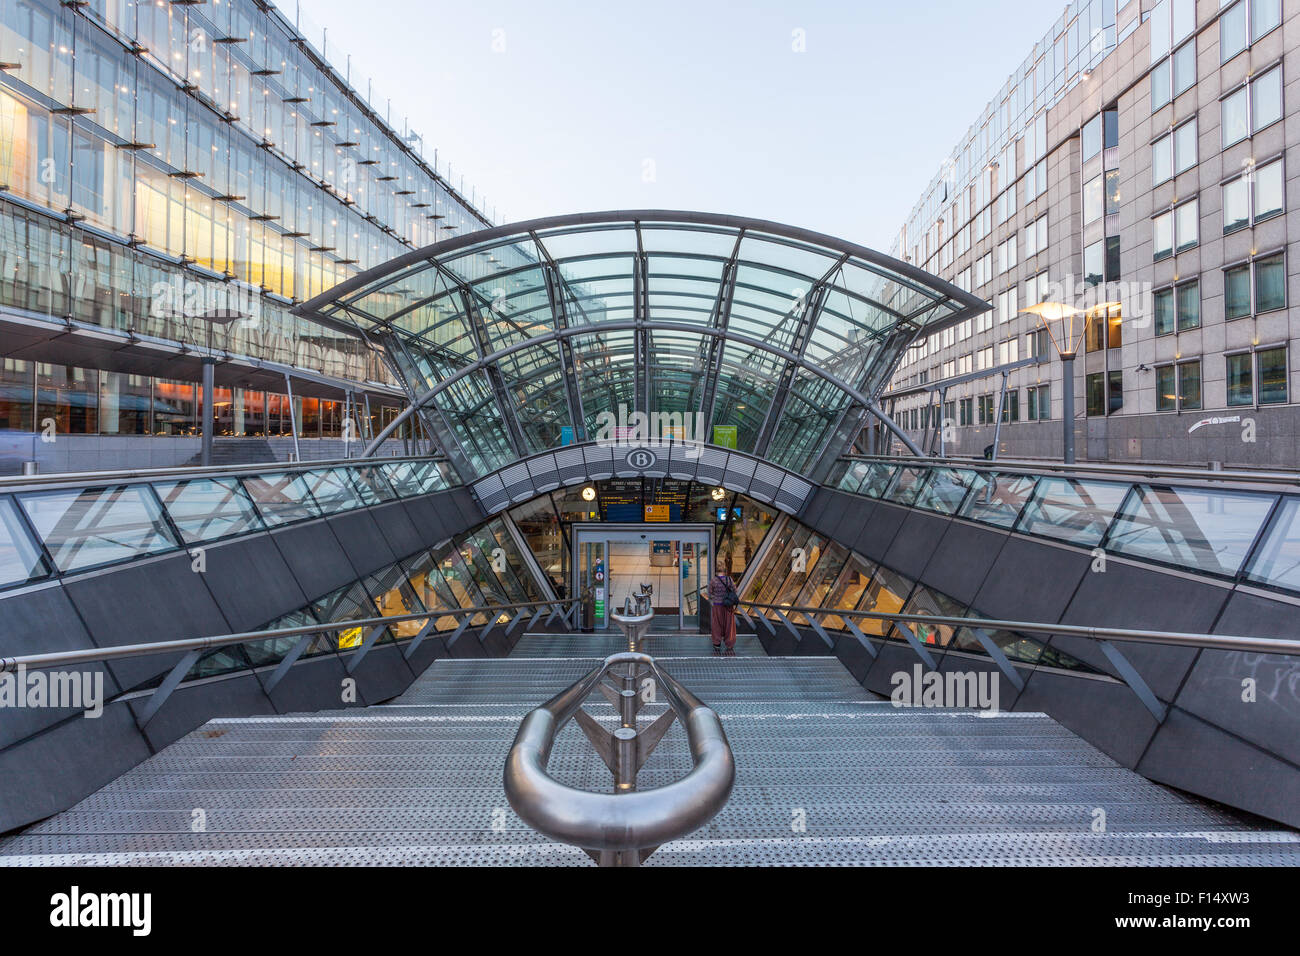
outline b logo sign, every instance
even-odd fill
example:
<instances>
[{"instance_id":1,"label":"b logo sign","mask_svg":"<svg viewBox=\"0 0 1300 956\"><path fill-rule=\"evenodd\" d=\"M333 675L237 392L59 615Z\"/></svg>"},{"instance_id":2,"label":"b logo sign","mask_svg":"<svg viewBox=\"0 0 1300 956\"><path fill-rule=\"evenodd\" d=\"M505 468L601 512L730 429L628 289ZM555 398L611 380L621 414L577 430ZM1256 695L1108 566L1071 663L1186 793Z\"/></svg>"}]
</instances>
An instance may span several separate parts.
<instances>
[{"instance_id":1,"label":"b logo sign","mask_svg":"<svg viewBox=\"0 0 1300 956\"><path fill-rule=\"evenodd\" d=\"M629 467L635 470L644 471L654 466L657 461L657 456L649 450L644 448L638 448L629 452L626 457L626 462Z\"/></svg>"}]
</instances>

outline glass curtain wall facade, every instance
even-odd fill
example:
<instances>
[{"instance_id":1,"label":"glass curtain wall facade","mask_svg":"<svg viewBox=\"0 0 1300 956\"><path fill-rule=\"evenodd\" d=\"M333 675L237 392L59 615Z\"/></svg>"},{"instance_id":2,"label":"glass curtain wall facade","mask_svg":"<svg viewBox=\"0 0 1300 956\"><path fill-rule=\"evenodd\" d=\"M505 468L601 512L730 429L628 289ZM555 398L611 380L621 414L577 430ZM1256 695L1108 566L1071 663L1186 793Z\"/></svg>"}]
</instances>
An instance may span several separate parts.
<instances>
[{"instance_id":1,"label":"glass curtain wall facade","mask_svg":"<svg viewBox=\"0 0 1300 956\"><path fill-rule=\"evenodd\" d=\"M392 380L381 359L360 340L293 316L288 307L411 248L490 224L410 146L416 137L402 134L325 60L278 9L249 0L190 2L5 0L0 18L0 310L63 319L122 333L215 348L355 382ZM214 328L199 317L214 308L239 311L246 319Z\"/></svg>"},{"instance_id":2,"label":"glass curtain wall facade","mask_svg":"<svg viewBox=\"0 0 1300 956\"><path fill-rule=\"evenodd\" d=\"M695 213L592 213L503 227L468 241L447 241L344 285L299 307L301 313L338 328L355 330L382 341L412 398L434 391L426 410L429 424L470 476L496 470L519 458L569 443L637 435L641 440L681 439L735 447L799 472L810 467L864 415L864 403L882 387L903 349L924 329L956 322L985 306L960 290L864 247L777 224Z\"/></svg>"}]
</instances>

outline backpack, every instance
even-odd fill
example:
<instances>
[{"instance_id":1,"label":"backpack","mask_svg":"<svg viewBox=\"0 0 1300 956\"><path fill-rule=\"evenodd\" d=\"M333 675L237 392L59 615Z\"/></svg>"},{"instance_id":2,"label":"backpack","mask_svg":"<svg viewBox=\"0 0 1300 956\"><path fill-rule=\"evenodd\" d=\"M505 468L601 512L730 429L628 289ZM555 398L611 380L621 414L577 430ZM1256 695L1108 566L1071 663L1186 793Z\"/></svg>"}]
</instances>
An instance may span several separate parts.
<instances>
[{"instance_id":1,"label":"backpack","mask_svg":"<svg viewBox=\"0 0 1300 956\"><path fill-rule=\"evenodd\" d=\"M728 608L734 608L738 606L739 602L738 594L733 584L732 580L729 576L723 578L726 588L722 601L722 606Z\"/></svg>"}]
</instances>

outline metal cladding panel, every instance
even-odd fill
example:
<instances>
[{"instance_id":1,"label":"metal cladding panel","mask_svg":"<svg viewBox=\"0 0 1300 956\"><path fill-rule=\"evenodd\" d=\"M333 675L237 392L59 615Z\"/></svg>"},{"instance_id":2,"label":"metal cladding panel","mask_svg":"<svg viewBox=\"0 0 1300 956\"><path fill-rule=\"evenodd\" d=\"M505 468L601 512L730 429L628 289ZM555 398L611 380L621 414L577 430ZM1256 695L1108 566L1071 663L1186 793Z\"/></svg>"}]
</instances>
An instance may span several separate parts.
<instances>
[{"instance_id":1,"label":"metal cladding panel","mask_svg":"<svg viewBox=\"0 0 1300 956\"><path fill-rule=\"evenodd\" d=\"M668 459L668 476L680 480L690 480L696 478L696 471L703 449L702 445L680 444L675 444L671 447Z\"/></svg>"},{"instance_id":2,"label":"metal cladding panel","mask_svg":"<svg viewBox=\"0 0 1300 956\"><path fill-rule=\"evenodd\" d=\"M558 450L554 453L554 457L560 485L566 485L576 483L586 479L587 475L587 468L582 448L576 447L566 447Z\"/></svg>"},{"instance_id":3,"label":"metal cladding panel","mask_svg":"<svg viewBox=\"0 0 1300 956\"><path fill-rule=\"evenodd\" d=\"M791 513L796 513L802 507L813 490L813 485L788 473L781 482L781 489L774 502L777 506Z\"/></svg>"},{"instance_id":4,"label":"metal cladding panel","mask_svg":"<svg viewBox=\"0 0 1300 956\"><path fill-rule=\"evenodd\" d=\"M506 493L510 500L516 502L526 500L534 495L534 489L526 462L517 462L501 470L500 474L505 487Z\"/></svg>"},{"instance_id":5,"label":"metal cladding panel","mask_svg":"<svg viewBox=\"0 0 1300 956\"><path fill-rule=\"evenodd\" d=\"M1137 771L1157 781L1286 823L1300 828L1300 769L1244 743L1219 728L1173 708L1142 755Z\"/></svg>"},{"instance_id":6,"label":"metal cladding panel","mask_svg":"<svg viewBox=\"0 0 1300 956\"><path fill-rule=\"evenodd\" d=\"M706 447L702 451L697 463L696 476L697 480L711 484L721 484L729 456L728 452L712 447Z\"/></svg>"},{"instance_id":7,"label":"metal cladding panel","mask_svg":"<svg viewBox=\"0 0 1300 956\"><path fill-rule=\"evenodd\" d=\"M555 457L549 454L545 454L528 460L526 464L534 487L538 493L545 492L559 487L563 484L558 473Z\"/></svg>"},{"instance_id":8,"label":"metal cladding panel","mask_svg":"<svg viewBox=\"0 0 1300 956\"><path fill-rule=\"evenodd\" d=\"M780 490L784 473L780 470L762 462L756 462L750 487L749 493L754 496L770 502L774 502Z\"/></svg>"},{"instance_id":9,"label":"metal cladding panel","mask_svg":"<svg viewBox=\"0 0 1300 956\"><path fill-rule=\"evenodd\" d=\"M475 494L483 511L489 514L493 514L504 510L510 503L510 498L506 492L504 484L499 474L492 474L481 479L472 486Z\"/></svg>"},{"instance_id":10,"label":"metal cladding panel","mask_svg":"<svg viewBox=\"0 0 1300 956\"><path fill-rule=\"evenodd\" d=\"M597 445L589 445L582 448L587 467L587 477L594 479L606 479L614 476L614 465L612 451L609 447Z\"/></svg>"},{"instance_id":11,"label":"metal cladding panel","mask_svg":"<svg viewBox=\"0 0 1300 956\"><path fill-rule=\"evenodd\" d=\"M740 493L746 493L749 489L753 477L756 461L736 454L730 454L728 459L722 482L723 486Z\"/></svg>"}]
</instances>

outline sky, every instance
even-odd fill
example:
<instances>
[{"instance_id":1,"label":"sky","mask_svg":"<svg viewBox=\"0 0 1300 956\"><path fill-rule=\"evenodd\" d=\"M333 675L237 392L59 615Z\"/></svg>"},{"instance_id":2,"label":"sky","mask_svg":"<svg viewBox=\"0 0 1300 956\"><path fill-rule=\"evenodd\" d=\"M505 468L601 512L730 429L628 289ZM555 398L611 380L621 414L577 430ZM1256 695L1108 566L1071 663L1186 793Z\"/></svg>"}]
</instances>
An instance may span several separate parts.
<instances>
[{"instance_id":1,"label":"sky","mask_svg":"<svg viewBox=\"0 0 1300 956\"><path fill-rule=\"evenodd\" d=\"M301 0L305 34L320 48L318 27L326 29L326 56L336 67L370 78L391 102L394 121L406 115L431 159L434 152L501 222L604 209L648 208L697 210L776 220L886 250L927 184L982 110L1065 8L1058 0L771 0L661 0L652 4L615 0L365 0ZM297 0L276 0L291 16Z\"/></svg>"}]
</instances>

